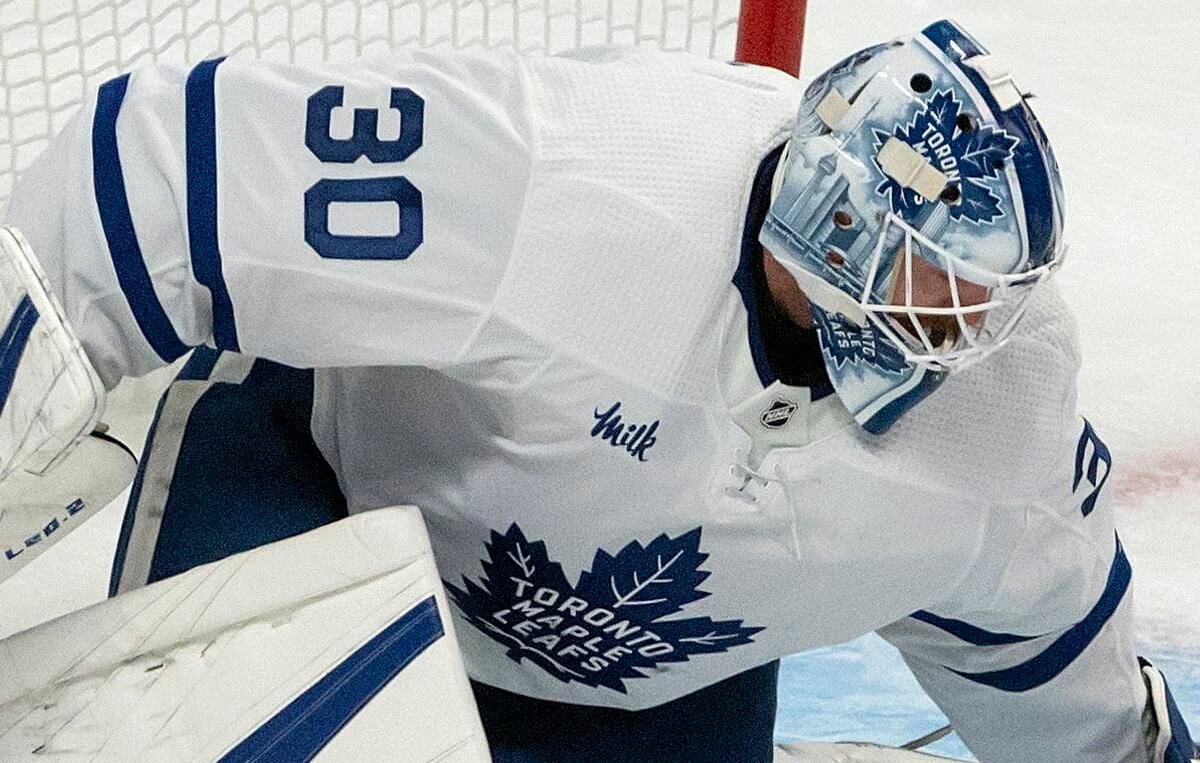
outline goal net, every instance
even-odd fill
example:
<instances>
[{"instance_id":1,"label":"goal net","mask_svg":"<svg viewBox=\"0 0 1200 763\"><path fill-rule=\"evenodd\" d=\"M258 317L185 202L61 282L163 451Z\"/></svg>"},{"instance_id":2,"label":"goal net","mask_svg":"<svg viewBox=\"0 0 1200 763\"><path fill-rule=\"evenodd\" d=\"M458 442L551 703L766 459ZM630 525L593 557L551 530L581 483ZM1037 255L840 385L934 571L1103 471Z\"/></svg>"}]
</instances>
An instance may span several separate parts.
<instances>
[{"instance_id":1,"label":"goal net","mask_svg":"<svg viewBox=\"0 0 1200 763\"><path fill-rule=\"evenodd\" d=\"M804 0L0 0L0 211L4 206L16 176L28 166L76 109L86 91L122 71L156 61L189 64L220 53L294 62L341 61L402 46L507 48L529 53L547 54L582 46L604 44L647 45L728 59L740 58L794 69L801 26ZM777 43L779 34L795 38Z\"/></svg>"}]
</instances>

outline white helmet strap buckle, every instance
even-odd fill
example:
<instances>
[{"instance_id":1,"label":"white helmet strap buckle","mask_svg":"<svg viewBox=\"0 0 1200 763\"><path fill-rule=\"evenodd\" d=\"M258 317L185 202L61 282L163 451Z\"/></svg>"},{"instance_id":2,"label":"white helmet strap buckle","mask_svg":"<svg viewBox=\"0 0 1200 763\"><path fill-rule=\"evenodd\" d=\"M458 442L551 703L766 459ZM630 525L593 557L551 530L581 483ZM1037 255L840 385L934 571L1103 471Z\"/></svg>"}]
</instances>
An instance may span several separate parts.
<instances>
[{"instance_id":1,"label":"white helmet strap buckle","mask_svg":"<svg viewBox=\"0 0 1200 763\"><path fill-rule=\"evenodd\" d=\"M963 61L964 64L976 70L988 84L988 88L1002 110L1007 111L1022 102L1022 96L1013 79L1009 68L995 56L988 54L974 56Z\"/></svg>"},{"instance_id":2,"label":"white helmet strap buckle","mask_svg":"<svg viewBox=\"0 0 1200 763\"><path fill-rule=\"evenodd\" d=\"M879 165L883 171L901 186L913 190L926 199L937 200L948 183L948 177L934 166L921 154L906 142L892 135L880 150L877 159Z\"/></svg>"},{"instance_id":3,"label":"white helmet strap buckle","mask_svg":"<svg viewBox=\"0 0 1200 763\"><path fill-rule=\"evenodd\" d=\"M836 88L831 88L815 109L815 114L831 130L836 129L849 111L852 104Z\"/></svg>"}]
</instances>

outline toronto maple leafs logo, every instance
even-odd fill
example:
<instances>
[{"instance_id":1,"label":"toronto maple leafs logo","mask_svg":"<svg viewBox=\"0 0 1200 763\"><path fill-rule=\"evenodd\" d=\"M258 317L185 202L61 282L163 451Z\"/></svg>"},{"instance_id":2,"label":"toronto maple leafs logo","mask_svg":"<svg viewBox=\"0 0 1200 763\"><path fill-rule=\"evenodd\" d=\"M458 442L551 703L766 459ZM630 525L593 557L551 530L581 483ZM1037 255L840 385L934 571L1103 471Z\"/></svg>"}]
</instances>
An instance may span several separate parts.
<instances>
[{"instance_id":1,"label":"toronto maple leafs logo","mask_svg":"<svg viewBox=\"0 0 1200 763\"><path fill-rule=\"evenodd\" d=\"M815 307L812 311L815 320L819 340L824 353L839 371L848 365L855 366L861 364L870 366L885 372L899 376L906 372L908 365L902 352L869 323L860 327L839 314L832 314Z\"/></svg>"},{"instance_id":2,"label":"toronto maple leafs logo","mask_svg":"<svg viewBox=\"0 0 1200 763\"><path fill-rule=\"evenodd\" d=\"M993 128L962 112L962 105L950 89L938 92L926 102L924 110L917 113L909 124L895 126L894 136L908 143L939 169L960 192L960 202L949 206L949 215L956 220L966 220L979 224L991 224L1004 215L1000 197L989 187L988 181L997 178L1011 158L1018 139L1002 129ZM889 199L893 212L909 220L920 212L924 199L912 189L903 187L884 172L884 179L875 190ZM882 130L875 130L876 148L880 148L892 136Z\"/></svg>"},{"instance_id":3,"label":"toronto maple leafs logo","mask_svg":"<svg viewBox=\"0 0 1200 763\"><path fill-rule=\"evenodd\" d=\"M709 555L699 551L701 527L674 538L662 533L645 546L634 540L613 556L601 549L596 551L591 570L582 572L575 587L569 583L560 564L550 560L544 541L529 541L515 522L503 536L494 530L486 547L489 559L482 561L484 576L478 583L464 576L462 590L446 581L447 591L468 621L508 649L507 655L519 663L526 658L563 682L576 681L592 687L603 686L625 694L625 680L647 676L646 671L661 663L687 661L692 655L721 652L752 642L752 636L764 628L743 626L743 620L715 621L707 617L663 619L682 611L686 605L711 595L698 587L711 574L700 569Z\"/></svg>"}]
</instances>

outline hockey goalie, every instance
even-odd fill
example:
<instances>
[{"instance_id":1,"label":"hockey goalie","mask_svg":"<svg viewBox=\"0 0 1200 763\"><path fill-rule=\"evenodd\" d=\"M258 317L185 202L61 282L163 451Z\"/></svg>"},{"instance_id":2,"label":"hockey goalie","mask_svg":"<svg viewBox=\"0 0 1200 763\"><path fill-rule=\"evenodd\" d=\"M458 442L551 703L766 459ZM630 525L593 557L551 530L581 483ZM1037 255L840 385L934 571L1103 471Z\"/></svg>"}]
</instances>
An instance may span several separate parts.
<instances>
[{"instance_id":1,"label":"hockey goalie","mask_svg":"<svg viewBox=\"0 0 1200 763\"><path fill-rule=\"evenodd\" d=\"M1063 202L1058 163L1029 102L1001 60L951 21L851 54L804 89L787 74L681 56L596 48L556 58L506 53L400 52L343 66L289 67L233 59L148 68L106 82L17 185L2 236L6 375L0 470L42 478L94 429L105 388L193 353L165 396L127 510L111 592L117 596L74 622L106 637L38 670L28 637L4 643L4 670L31 675L4 688L21 745L66 752L102 737L133 759L189 737L180 718L202 719L224 732L219 745L171 748L186 759L353 754L325 717L288 708L411 612L430 633L454 634L465 666L460 682L449 637L436 670L399 692L429 698L425 712L369 702L367 735L378 758L443 759L408 745L414 733L497 761L770 761L780 657L877 630L902 655L978 760L1184 763L1196 757L1188 730L1158 669L1137 658L1130 642L1131 572L1104 487L1120 462L1074 405L1079 360L1070 314L1050 280L1063 261ZM252 708L209 689L282 677ZM420 506L436 565L410 569L403 557L424 542L415 516L388 507ZM145 723L125 723L103 694L132 688ZM95 690L43 708L36 694L61 682ZM178 597L181 614L153 627L134 615ZM403 649L378 663L408 681ZM46 631L57 645L74 639L66 625Z\"/></svg>"}]
</instances>

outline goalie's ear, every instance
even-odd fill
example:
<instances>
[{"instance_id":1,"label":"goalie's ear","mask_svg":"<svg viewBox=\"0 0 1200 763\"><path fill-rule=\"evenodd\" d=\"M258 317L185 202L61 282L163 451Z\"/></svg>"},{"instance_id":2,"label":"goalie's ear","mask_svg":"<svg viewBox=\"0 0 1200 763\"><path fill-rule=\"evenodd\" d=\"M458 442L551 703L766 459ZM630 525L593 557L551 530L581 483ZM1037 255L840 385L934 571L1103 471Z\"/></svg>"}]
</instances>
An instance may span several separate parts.
<instances>
[{"instance_id":1,"label":"goalie's ear","mask_svg":"<svg viewBox=\"0 0 1200 763\"><path fill-rule=\"evenodd\" d=\"M69 323L27 241L16 229L0 227L0 321L4 322L0 342L0 483L19 469L43 474L60 462L85 437L96 429L104 406L104 387Z\"/></svg>"}]
</instances>

